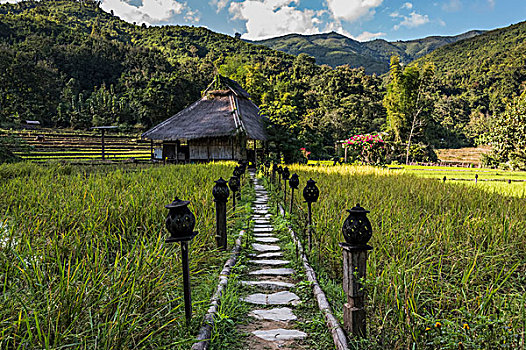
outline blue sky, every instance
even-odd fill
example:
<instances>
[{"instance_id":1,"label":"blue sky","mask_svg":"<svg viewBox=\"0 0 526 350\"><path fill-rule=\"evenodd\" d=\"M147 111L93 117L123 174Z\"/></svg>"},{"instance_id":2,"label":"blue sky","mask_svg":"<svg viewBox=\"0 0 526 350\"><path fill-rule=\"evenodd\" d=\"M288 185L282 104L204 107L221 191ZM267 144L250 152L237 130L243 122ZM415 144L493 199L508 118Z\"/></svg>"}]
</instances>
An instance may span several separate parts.
<instances>
[{"instance_id":1,"label":"blue sky","mask_svg":"<svg viewBox=\"0 0 526 350\"><path fill-rule=\"evenodd\" d=\"M291 33L312 34L335 31L362 41L380 38L391 40L405 40L434 35L455 35L474 29L494 29L526 20L526 0L432 0L428 1L368 0L102 0L102 7L108 11L112 9L116 15L129 22L144 23L152 25L175 24L204 26L212 30L230 35L239 32L246 39L262 39Z\"/></svg>"}]
</instances>

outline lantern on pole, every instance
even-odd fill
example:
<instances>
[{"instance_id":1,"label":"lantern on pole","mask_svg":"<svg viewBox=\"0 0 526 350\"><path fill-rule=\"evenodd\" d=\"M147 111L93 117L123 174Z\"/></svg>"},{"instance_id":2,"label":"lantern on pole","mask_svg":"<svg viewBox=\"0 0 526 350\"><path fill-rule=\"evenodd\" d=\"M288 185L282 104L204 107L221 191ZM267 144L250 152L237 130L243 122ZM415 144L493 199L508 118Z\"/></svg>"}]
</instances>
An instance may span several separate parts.
<instances>
[{"instance_id":1,"label":"lantern on pole","mask_svg":"<svg viewBox=\"0 0 526 350\"><path fill-rule=\"evenodd\" d=\"M286 187L286 183L289 179L290 177L290 173L288 167L285 167L282 172L282 176L284 183L284 206L285 206L287 201L286 198L286 194L287 192Z\"/></svg>"},{"instance_id":2,"label":"lantern on pole","mask_svg":"<svg viewBox=\"0 0 526 350\"><path fill-rule=\"evenodd\" d=\"M233 193L232 197L233 199L233 207L235 212L236 202L236 197L240 198L240 194L238 194L238 193L240 189L240 182L239 177L235 176L233 176L229 179L228 184L228 186Z\"/></svg>"},{"instance_id":3,"label":"lantern on pole","mask_svg":"<svg viewBox=\"0 0 526 350\"><path fill-rule=\"evenodd\" d=\"M217 246L223 250L227 250L227 225L226 208L226 204L228 200L229 194L229 189L226 182L221 176L220 179L214 182L217 184L213 187L212 194L213 194L216 207L216 240Z\"/></svg>"},{"instance_id":4,"label":"lantern on pole","mask_svg":"<svg viewBox=\"0 0 526 350\"><path fill-rule=\"evenodd\" d=\"M367 251L373 248L367 244L372 236L372 229L371 224L367 216L368 211L358 204L347 212L350 214L343 224L342 231L346 242L339 245L343 248L343 289L347 296L347 302L344 306L344 326L350 335L366 338L366 313L364 308L365 304L365 294L363 286L360 281L366 277Z\"/></svg>"},{"instance_id":5,"label":"lantern on pole","mask_svg":"<svg viewBox=\"0 0 526 350\"><path fill-rule=\"evenodd\" d=\"M312 249L312 214L311 205L318 200L319 196L319 190L317 186L315 181L311 178L307 183L303 191L303 196L308 206L308 239L309 251L313 250Z\"/></svg>"},{"instance_id":6,"label":"lantern on pole","mask_svg":"<svg viewBox=\"0 0 526 350\"><path fill-rule=\"evenodd\" d=\"M291 196L290 209L290 213L292 213L294 196L294 190L297 189L298 189L299 183L299 177L295 172L290 178L289 182L289 186L291 189Z\"/></svg>"},{"instance_id":7,"label":"lantern on pole","mask_svg":"<svg viewBox=\"0 0 526 350\"><path fill-rule=\"evenodd\" d=\"M166 229L170 232L170 236L166 239L166 243L180 242L181 248L183 280L184 295L185 313L187 325L189 325L191 320L192 314L191 289L189 271L188 242L192 240L198 233L193 231L196 223L195 217L188 207L189 201L185 201L181 200L176 197L173 202L165 206L169 211L166 221Z\"/></svg>"},{"instance_id":8,"label":"lantern on pole","mask_svg":"<svg viewBox=\"0 0 526 350\"><path fill-rule=\"evenodd\" d=\"M276 173L278 169L277 168L277 164L275 163L273 163L271 169L271 181L273 182L275 181Z\"/></svg>"}]
</instances>

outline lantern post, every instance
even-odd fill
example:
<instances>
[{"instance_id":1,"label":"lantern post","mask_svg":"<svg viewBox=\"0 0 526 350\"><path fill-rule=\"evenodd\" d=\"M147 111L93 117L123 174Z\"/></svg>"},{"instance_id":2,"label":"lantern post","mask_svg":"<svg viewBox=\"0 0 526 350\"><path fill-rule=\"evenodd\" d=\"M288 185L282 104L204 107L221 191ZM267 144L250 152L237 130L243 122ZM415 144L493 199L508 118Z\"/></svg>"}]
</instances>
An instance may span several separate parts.
<instances>
[{"instance_id":1,"label":"lantern post","mask_svg":"<svg viewBox=\"0 0 526 350\"><path fill-rule=\"evenodd\" d=\"M317 186L315 181L311 178L307 183L303 191L303 196L308 206L308 241L309 251L312 251L312 212L311 207L312 203L317 201L319 197L319 190Z\"/></svg>"},{"instance_id":2,"label":"lantern post","mask_svg":"<svg viewBox=\"0 0 526 350\"><path fill-rule=\"evenodd\" d=\"M287 194L286 186L286 182L288 181L290 177L290 173L288 167L285 167L282 172L283 182L284 180L284 187L283 185L284 191L284 206L286 206L287 198L286 194Z\"/></svg>"},{"instance_id":3,"label":"lantern post","mask_svg":"<svg viewBox=\"0 0 526 350\"><path fill-rule=\"evenodd\" d=\"M289 186L291 189L291 193L290 210L289 210L292 215L293 206L294 194L294 190L297 189L298 189L299 183L299 177L295 172L290 178L289 182Z\"/></svg>"},{"instance_id":4,"label":"lantern post","mask_svg":"<svg viewBox=\"0 0 526 350\"><path fill-rule=\"evenodd\" d=\"M212 194L213 194L216 207L216 237L215 235L217 246L222 250L227 250L227 222L226 207L229 195L229 189L226 182L221 176L219 180L215 181L216 185L213 187Z\"/></svg>"},{"instance_id":5,"label":"lantern post","mask_svg":"<svg viewBox=\"0 0 526 350\"><path fill-rule=\"evenodd\" d=\"M228 186L233 193L232 195L233 201L233 208L235 212L236 204L236 197L240 197L241 196L235 194L238 193L240 189L240 184L239 177L235 176L233 176L229 179L228 184Z\"/></svg>"},{"instance_id":6,"label":"lantern post","mask_svg":"<svg viewBox=\"0 0 526 350\"><path fill-rule=\"evenodd\" d=\"M165 206L169 211L166 221L166 229L170 232L170 236L166 239L166 243L180 242L181 247L182 263L183 281L184 295L185 313L187 326L190 324L192 313L191 290L189 268L188 242L192 240L198 233L198 232L193 231L196 222L194 214L188 208L189 201L180 200L180 199L176 197L173 202Z\"/></svg>"},{"instance_id":7,"label":"lantern post","mask_svg":"<svg viewBox=\"0 0 526 350\"><path fill-rule=\"evenodd\" d=\"M372 235L372 229L371 224L367 216L368 211L358 204L347 212L350 214L343 224L342 230L346 243L339 243L343 250L343 289L347 296L347 302L344 306L344 327L351 336L366 338L366 332L365 292L363 285L359 282L366 277L367 252L373 248L367 244Z\"/></svg>"},{"instance_id":8,"label":"lantern post","mask_svg":"<svg viewBox=\"0 0 526 350\"><path fill-rule=\"evenodd\" d=\"M278 188L281 189L281 179L283 172L283 167L282 169L281 165L278 165L277 169L278 177Z\"/></svg>"}]
</instances>

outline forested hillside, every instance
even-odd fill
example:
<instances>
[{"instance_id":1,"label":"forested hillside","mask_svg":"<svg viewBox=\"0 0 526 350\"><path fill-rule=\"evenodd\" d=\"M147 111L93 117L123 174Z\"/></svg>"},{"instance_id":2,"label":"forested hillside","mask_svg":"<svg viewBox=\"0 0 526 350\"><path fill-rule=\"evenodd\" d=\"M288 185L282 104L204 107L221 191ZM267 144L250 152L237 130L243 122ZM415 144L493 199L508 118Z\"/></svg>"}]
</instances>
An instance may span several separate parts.
<instances>
[{"instance_id":1,"label":"forested hillside","mask_svg":"<svg viewBox=\"0 0 526 350\"><path fill-rule=\"evenodd\" d=\"M511 26L491 31L482 35L439 48L430 54L419 59L414 63L421 65L426 62L434 63L436 74L442 86L442 91L453 100L461 99L467 103L466 109L477 115L497 115L505 110L506 103L517 97L526 86L526 21Z\"/></svg>"},{"instance_id":2,"label":"forested hillside","mask_svg":"<svg viewBox=\"0 0 526 350\"><path fill-rule=\"evenodd\" d=\"M241 61L262 62L274 58L277 63L290 68L293 59L279 52L245 43L228 36L215 33L203 28L182 27L176 26L146 28L127 23L99 9L95 2L47 1L0 5L0 102L1 106L0 121L5 122L32 119L38 120L47 125L83 128L93 125L112 124L141 125L148 126L154 124L176 112L199 97L200 93L213 78L216 66L222 64L227 57L237 56Z\"/></svg>"},{"instance_id":3,"label":"forested hillside","mask_svg":"<svg viewBox=\"0 0 526 350\"><path fill-rule=\"evenodd\" d=\"M383 74L388 71L390 58L394 55L399 56L403 63L408 63L435 50L436 48L484 33L484 31L475 30L456 36L433 36L415 40L391 42L381 39L364 42L360 42L335 32L311 35L291 34L279 37L253 42L259 44L294 55L305 53L315 58L318 64L326 64L333 67L348 65L355 68L364 67L366 74Z\"/></svg>"},{"instance_id":4,"label":"forested hillside","mask_svg":"<svg viewBox=\"0 0 526 350\"><path fill-rule=\"evenodd\" d=\"M334 142L358 134L390 130L384 100L388 86L396 95L403 91L409 96L416 92L392 85L392 78L366 74L365 70L342 66L335 68L317 65L314 59L304 54L294 56L259 45L255 45L202 28L179 26L146 27L128 23L109 13L102 11L94 1L61 1L24 2L0 5L0 126L16 126L23 120L39 120L44 126L82 129L98 125L120 125L123 130L143 130L171 116L198 98L217 73L239 81L270 120L271 147L279 148L288 159L301 158L300 148L308 146L314 158L334 156ZM419 116L419 130L411 142L443 148L465 145L487 133L494 118L499 118L507 99L513 99L525 86L525 22L440 48L425 58L437 68L427 67L425 81L419 78L425 59L418 60L407 74L408 81L413 81L425 91L425 113ZM424 47L416 45L404 48L416 53ZM411 125L401 125L402 131Z\"/></svg>"}]
</instances>

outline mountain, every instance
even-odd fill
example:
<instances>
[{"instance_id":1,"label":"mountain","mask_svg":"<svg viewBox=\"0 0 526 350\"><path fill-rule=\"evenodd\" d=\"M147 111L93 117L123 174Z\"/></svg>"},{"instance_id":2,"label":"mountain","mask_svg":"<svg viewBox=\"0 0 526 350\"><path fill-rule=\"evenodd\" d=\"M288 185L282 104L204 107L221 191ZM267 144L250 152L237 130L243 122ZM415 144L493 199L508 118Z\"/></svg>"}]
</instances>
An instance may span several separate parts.
<instances>
[{"instance_id":1,"label":"mountain","mask_svg":"<svg viewBox=\"0 0 526 350\"><path fill-rule=\"evenodd\" d=\"M367 42L360 42L334 32L322 34L310 35L291 34L279 37L263 40L250 42L262 45L294 55L305 53L315 58L318 64L326 64L333 67L347 64L354 68L364 67L366 74L382 74L387 72L389 68L389 60L392 55L398 55L403 63L408 63L420 57L425 55L442 46L482 34L485 31L474 30L469 32L455 36L432 36L416 40L390 42L380 39Z\"/></svg>"},{"instance_id":2,"label":"mountain","mask_svg":"<svg viewBox=\"0 0 526 350\"><path fill-rule=\"evenodd\" d=\"M419 64L432 63L435 67L436 75L443 87L443 93L452 96L461 96L469 103L470 109L484 114L497 115L504 110L507 101L518 96L526 87L526 21L507 27L489 31L481 35L457 42L438 48L429 54L415 60L413 64Z\"/></svg>"},{"instance_id":3,"label":"mountain","mask_svg":"<svg viewBox=\"0 0 526 350\"><path fill-rule=\"evenodd\" d=\"M128 23L101 9L99 1L58 1L50 0L0 4L0 124L16 124L23 120L38 120L46 126L70 126L81 128L97 125L120 124L150 126L173 114L197 99L216 74L217 68L228 61L257 64L271 60L276 71L280 72L292 66L295 57L266 47L253 45L234 38L202 28L183 26L148 27Z\"/></svg>"}]
</instances>

